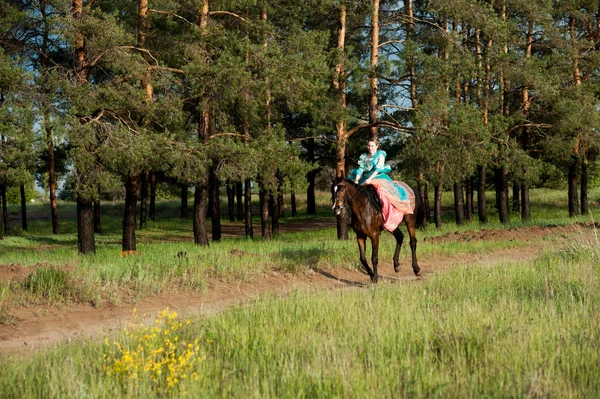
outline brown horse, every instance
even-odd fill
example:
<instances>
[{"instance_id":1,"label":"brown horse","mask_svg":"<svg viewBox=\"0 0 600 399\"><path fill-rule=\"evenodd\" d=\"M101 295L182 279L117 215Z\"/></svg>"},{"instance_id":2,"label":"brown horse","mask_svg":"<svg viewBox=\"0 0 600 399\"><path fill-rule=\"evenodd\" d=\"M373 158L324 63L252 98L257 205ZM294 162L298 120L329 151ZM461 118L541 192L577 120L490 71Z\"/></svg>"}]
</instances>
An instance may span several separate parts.
<instances>
[{"instance_id":1,"label":"brown horse","mask_svg":"<svg viewBox=\"0 0 600 399\"><path fill-rule=\"evenodd\" d=\"M360 260L370 277L372 282L376 283L378 279L377 267L378 261L378 250L380 233L383 229L383 216L369 200L367 193L367 185L359 185L348 179L338 178L333 181L331 189L332 193L333 210L336 215L340 215L344 208L351 207L351 225L356 234L360 253ZM415 234L415 227L422 225L424 214L419 206L420 198L415 191L416 196L414 214L405 214L403 220L407 228L410 239L410 244L412 255L412 267L415 275L420 277L420 268L417 262L416 252L417 240ZM396 246L393 261L395 272L400 272L399 255L404 235L398 226L392 233L396 240ZM371 238L372 250L372 257L373 271L369 266L366 257L366 250L365 246L367 237Z\"/></svg>"}]
</instances>

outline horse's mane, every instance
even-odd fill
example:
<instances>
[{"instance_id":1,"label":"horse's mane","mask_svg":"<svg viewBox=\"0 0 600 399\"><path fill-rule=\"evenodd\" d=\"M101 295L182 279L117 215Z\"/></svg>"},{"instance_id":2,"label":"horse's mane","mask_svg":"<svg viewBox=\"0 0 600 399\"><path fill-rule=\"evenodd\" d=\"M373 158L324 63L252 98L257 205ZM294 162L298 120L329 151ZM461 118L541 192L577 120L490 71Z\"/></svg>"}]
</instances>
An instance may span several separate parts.
<instances>
[{"instance_id":1,"label":"horse's mane","mask_svg":"<svg viewBox=\"0 0 600 399\"><path fill-rule=\"evenodd\" d=\"M378 194L374 187L370 183L361 190L361 193L365 195L377 213L382 213L382 207L380 199ZM356 190L360 186L352 180L347 178L345 178L346 183L351 184Z\"/></svg>"}]
</instances>

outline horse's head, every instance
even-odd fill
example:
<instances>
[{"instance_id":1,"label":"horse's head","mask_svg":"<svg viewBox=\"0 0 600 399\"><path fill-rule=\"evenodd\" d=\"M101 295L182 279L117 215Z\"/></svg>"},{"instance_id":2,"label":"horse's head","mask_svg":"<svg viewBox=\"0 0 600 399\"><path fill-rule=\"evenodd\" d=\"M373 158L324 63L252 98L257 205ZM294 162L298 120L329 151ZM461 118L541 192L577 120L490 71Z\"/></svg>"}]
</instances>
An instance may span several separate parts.
<instances>
[{"instance_id":1,"label":"horse's head","mask_svg":"<svg viewBox=\"0 0 600 399\"><path fill-rule=\"evenodd\" d=\"M351 183L348 183L345 179L341 178L337 178L333 180L331 188L332 196L332 209L336 215L340 215L345 206L348 199L348 193L347 186Z\"/></svg>"}]
</instances>

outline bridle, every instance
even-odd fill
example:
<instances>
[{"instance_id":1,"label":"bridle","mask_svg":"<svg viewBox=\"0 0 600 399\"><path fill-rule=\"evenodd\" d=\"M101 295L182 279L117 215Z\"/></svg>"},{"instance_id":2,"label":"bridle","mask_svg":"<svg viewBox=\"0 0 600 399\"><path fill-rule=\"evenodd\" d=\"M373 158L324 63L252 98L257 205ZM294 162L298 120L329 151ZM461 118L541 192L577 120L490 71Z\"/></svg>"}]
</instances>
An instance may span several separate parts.
<instances>
[{"instance_id":1,"label":"bridle","mask_svg":"<svg viewBox=\"0 0 600 399\"><path fill-rule=\"evenodd\" d=\"M354 198L360 194L362 190L367 186L365 185L360 185L356 193L350 198L346 195L342 202L337 196L338 191L345 190L348 183L340 183L335 186L334 193L332 210L336 211L340 211L345 208L346 204L350 203Z\"/></svg>"}]
</instances>

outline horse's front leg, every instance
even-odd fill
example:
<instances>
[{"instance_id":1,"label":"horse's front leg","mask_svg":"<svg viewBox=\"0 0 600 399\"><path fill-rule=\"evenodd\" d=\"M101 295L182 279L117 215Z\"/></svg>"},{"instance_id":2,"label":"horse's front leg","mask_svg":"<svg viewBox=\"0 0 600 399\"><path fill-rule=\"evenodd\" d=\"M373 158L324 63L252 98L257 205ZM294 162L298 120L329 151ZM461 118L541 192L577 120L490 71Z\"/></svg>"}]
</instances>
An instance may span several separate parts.
<instances>
[{"instance_id":1,"label":"horse's front leg","mask_svg":"<svg viewBox=\"0 0 600 399\"><path fill-rule=\"evenodd\" d=\"M404 235L400 229L399 227L398 227L392 233L396 240L396 246L393 258L393 263L395 272L398 273L400 270L399 259L399 255L403 241L404 237Z\"/></svg>"},{"instance_id":2,"label":"horse's front leg","mask_svg":"<svg viewBox=\"0 0 600 399\"><path fill-rule=\"evenodd\" d=\"M366 258L366 236L361 234L357 234L357 241L360 253L360 259L361 263L372 280L373 280L373 272L369 266L367 261Z\"/></svg>"},{"instance_id":3,"label":"horse's front leg","mask_svg":"<svg viewBox=\"0 0 600 399\"><path fill-rule=\"evenodd\" d=\"M379 239L379 235L378 233L371 237L372 249L372 254L373 274L371 275L371 279L373 283L377 283L378 279L378 273L377 269L378 261L378 253Z\"/></svg>"},{"instance_id":4,"label":"horse's front leg","mask_svg":"<svg viewBox=\"0 0 600 399\"><path fill-rule=\"evenodd\" d=\"M415 225L414 223L406 223L406 224L410 239L410 244L412 255L412 265L413 271L416 276L421 276L420 269L417 262L417 258L416 254L417 244Z\"/></svg>"}]
</instances>

